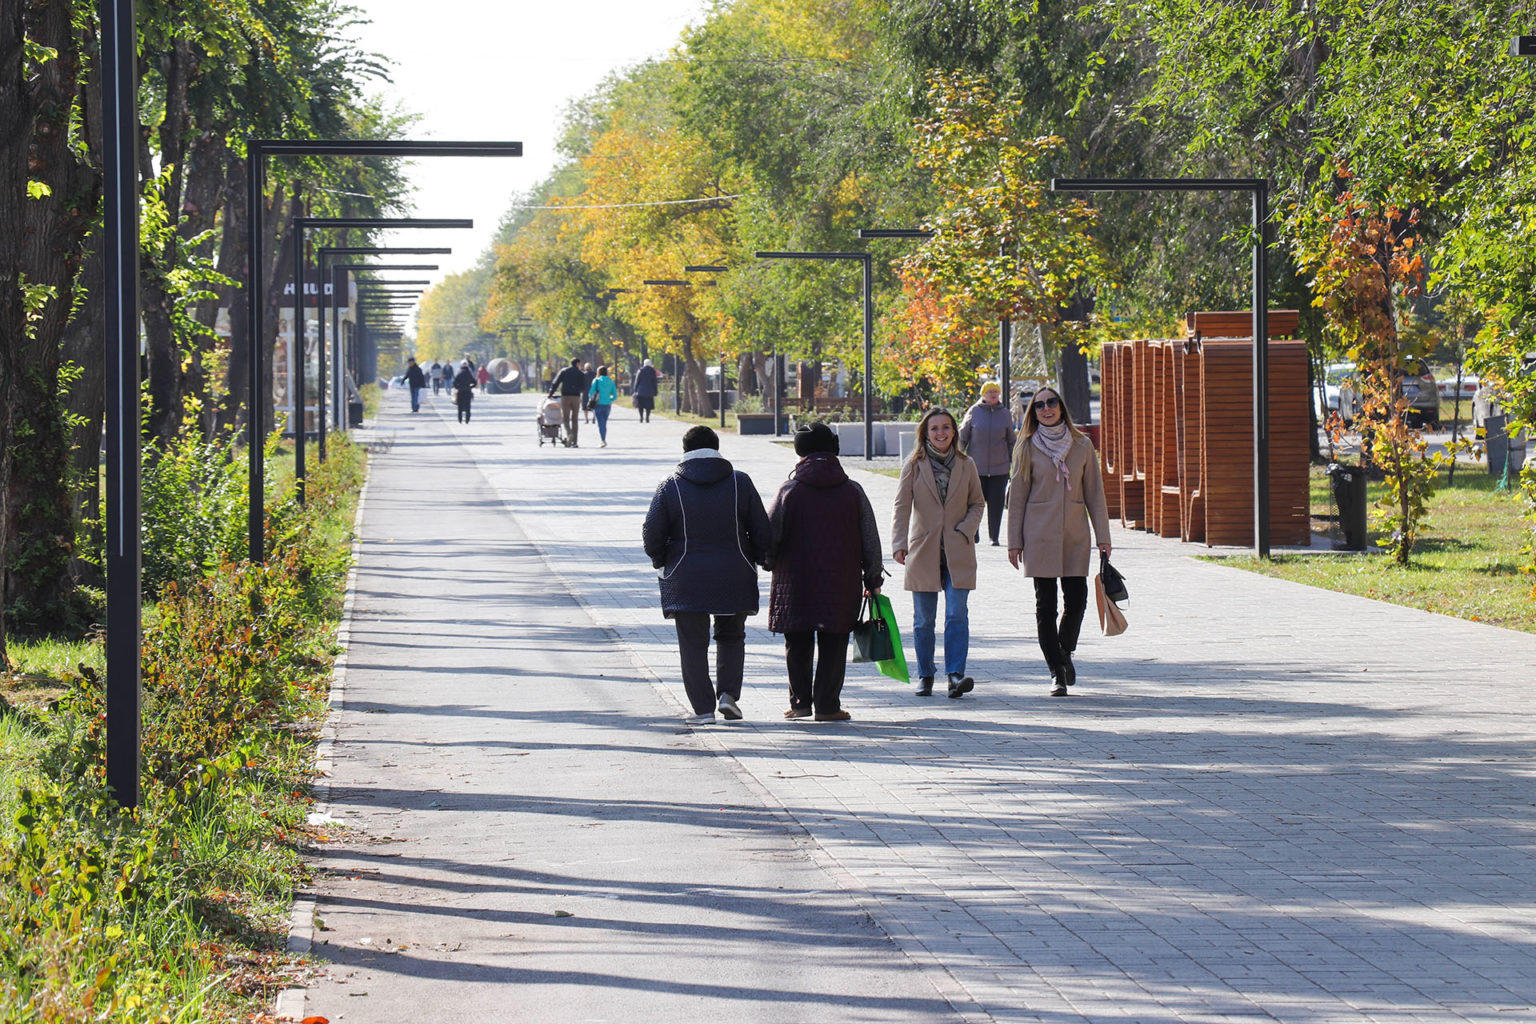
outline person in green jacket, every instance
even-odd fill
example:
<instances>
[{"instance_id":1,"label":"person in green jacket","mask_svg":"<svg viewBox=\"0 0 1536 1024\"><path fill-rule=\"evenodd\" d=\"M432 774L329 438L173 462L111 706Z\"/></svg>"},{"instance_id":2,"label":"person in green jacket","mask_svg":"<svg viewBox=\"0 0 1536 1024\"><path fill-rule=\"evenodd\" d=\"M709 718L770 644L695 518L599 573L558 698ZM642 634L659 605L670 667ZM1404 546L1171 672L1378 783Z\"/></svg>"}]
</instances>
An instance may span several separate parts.
<instances>
[{"instance_id":1,"label":"person in green jacket","mask_svg":"<svg viewBox=\"0 0 1536 1024\"><path fill-rule=\"evenodd\" d=\"M590 387L588 398L597 422L602 447L606 447L606 428L612 405L618 395L618 388L609 373L608 365L600 365Z\"/></svg>"}]
</instances>

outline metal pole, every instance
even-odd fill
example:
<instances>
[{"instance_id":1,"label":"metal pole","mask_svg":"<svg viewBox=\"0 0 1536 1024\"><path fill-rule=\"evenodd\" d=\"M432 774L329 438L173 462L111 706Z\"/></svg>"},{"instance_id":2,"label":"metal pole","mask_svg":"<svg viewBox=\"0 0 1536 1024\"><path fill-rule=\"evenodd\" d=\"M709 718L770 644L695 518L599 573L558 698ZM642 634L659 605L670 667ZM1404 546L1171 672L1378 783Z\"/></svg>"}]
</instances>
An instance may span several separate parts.
<instances>
[{"instance_id":1,"label":"metal pole","mask_svg":"<svg viewBox=\"0 0 1536 1024\"><path fill-rule=\"evenodd\" d=\"M305 448L304 339L303 293L304 283L304 234L295 217L293 229L294 273L294 287L293 328L290 353L290 400L293 410L293 424L295 440L295 487L298 504L302 507L306 499L305 479L306 475Z\"/></svg>"},{"instance_id":2,"label":"metal pole","mask_svg":"<svg viewBox=\"0 0 1536 1024\"><path fill-rule=\"evenodd\" d=\"M1264 180L1257 183L1252 192L1252 212L1254 237L1253 268L1253 387L1255 487L1255 554L1262 559L1270 558L1271 522L1270 501L1269 397L1267 240L1268 202L1268 182Z\"/></svg>"},{"instance_id":3,"label":"metal pole","mask_svg":"<svg viewBox=\"0 0 1536 1024\"><path fill-rule=\"evenodd\" d=\"M137 291L139 278L137 56L135 0L104 0L100 5L104 152L103 237L105 326L106 531L107 617L106 646L106 782L113 795L123 807L136 808L140 799L141 569L140 501L140 370Z\"/></svg>"},{"instance_id":4,"label":"metal pole","mask_svg":"<svg viewBox=\"0 0 1536 1024\"><path fill-rule=\"evenodd\" d=\"M781 436L781 414L782 370L776 344L772 354L772 370L771 377L773 384L773 395L774 437Z\"/></svg>"},{"instance_id":5,"label":"metal pole","mask_svg":"<svg viewBox=\"0 0 1536 1024\"><path fill-rule=\"evenodd\" d=\"M263 380L262 339L263 288L262 221L265 193L265 174L264 157L257 143L251 142L247 152L247 194L246 245L248 256L247 290L248 370L248 550L250 561L258 564L265 561L264 538L264 449L265 433L262 421L264 394L270 392L270 382Z\"/></svg>"},{"instance_id":6,"label":"metal pole","mask_svg":"<svg viewBox=\"0 0 1536 1024\"><path fill-rule=\"evenodd\" d=\"M1011 321L1010 317L1005 317L1000 321L999 336L999 383L1002 390L1002 396L1001 400L1005 408L1011 408L1010 384L1011 330Z\"/></svg>"},{"instance_id":7,"label":"metal pole","mask_svg":"<svg viewBox=\"0 0 1536 1024\"><path fill-rule=\"evenodd\" d=\"M867 462L873 460L873 378L872 340L873 320L872 289L872 257L866 253L862 259L863 350L863 380L864 446L864 457Z\"/></svg>"},{"instance_id":8,"label":"metal pole","mask_svg":"<svg viewBox=\"0 0 1536 1024\"><path fill-rule=\"evenodd\" d=\"M326 390L327 386L326 365L327 359L324 298L326 285L324 267L320 266L318 270L317 291L318 295L317 312L317 400L318 462L323 463L326 457L327 405Z\"/></svg>"},{"instance_id":9,"label":"metal pole","mask_svg":"<svg viewBox=\"0 0 1536 1024\"><path fill-rule=\"evenodd\" d=\"M337 267L332 268L332 301L331 310L332 332L332 364L334 368L333 424L338 432L350 429L349 415L345 414L346 398L344 385L345 373L343 362L343 342L341 330L340 309L345 283L345 271Z\"/></svg>"},{"instance_id":10,"label":"metal pole","mask_svg":"<svg viewBox=\"0 0 1536 1024\"><path fill-rule=\"evenodd\" d=\"M720 426L723 430L726 425L726 353L722 352L720 356L719 415Z\"/></svg>"}]
</instances>

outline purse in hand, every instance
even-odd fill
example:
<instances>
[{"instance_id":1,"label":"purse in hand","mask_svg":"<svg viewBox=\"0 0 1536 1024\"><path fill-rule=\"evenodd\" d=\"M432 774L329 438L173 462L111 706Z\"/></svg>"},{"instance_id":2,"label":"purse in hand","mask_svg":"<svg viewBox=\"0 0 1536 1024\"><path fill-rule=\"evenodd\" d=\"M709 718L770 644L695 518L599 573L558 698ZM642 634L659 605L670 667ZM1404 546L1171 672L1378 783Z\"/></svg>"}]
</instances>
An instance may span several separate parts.
<instances>
[{"instance_id":1,"label":"purse in hand","mask_svg":"<svg viewBox=\"0 0 1536 1024\"><path fill-rule=\"evenodd\" d=\"M852 637L855 647L853 662L879 662L892 660L895 656L895 648L888 625L883 617L874 614L870 600L867 596L862 606L860 620L853 626Z\"/></svg>"},{"instance_id":2,"label":"purse in hand","mask_svg":"<svg viewBox=\"0 0 1536 1024\"><path fill-rule=\"evenodd\" d=\"M1128 601L1128 594L1122 574L1109 563L1108 556L1101 551L1100 571L1095 577L1095 599L1102 633L1106 636L1114 636L1124 632L1127 627L1127 620L1117 602Z\"/></svg>"}]
</instances>

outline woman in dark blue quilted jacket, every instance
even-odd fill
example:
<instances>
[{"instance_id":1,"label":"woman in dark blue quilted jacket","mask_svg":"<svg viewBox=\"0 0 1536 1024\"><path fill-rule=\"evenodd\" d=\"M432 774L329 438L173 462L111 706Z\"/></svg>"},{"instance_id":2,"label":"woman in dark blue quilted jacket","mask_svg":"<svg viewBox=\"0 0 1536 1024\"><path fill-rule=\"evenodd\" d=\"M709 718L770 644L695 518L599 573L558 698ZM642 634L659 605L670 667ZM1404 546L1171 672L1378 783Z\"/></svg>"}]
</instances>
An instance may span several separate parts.
<instances>
[{"instance_id":1,"label":"woman in dark blue quilted jacket","mask_svg":"<svg viewBox=\"0 0 1536 1024\"><path fill-rule=\"evenodd\" d=\"M795 432L795 450L801 459L774 499L769 515L772 531L769 630L784 634L791 701L785 718L798 719L814 715L816 721L845 721L852 716L839 705L850 633L856 621L863 593L878 593L883 572L883 557L875 516L864 490L848 477L838 460L838 436L822 422Z\"/></svg>"},{"instance_id":2,"label":"woman in dark blue quilted jacket","mask_svg":"<svg viewBox=\"0 0 1536 1024\"><path fill-rule=\"evenodd\" d=\"M678 636L684 687L695 713L686 720L692 724L713 724L716 710L726 719L739 719L745 649L745 619L760 610L756 566L766 562L770 540L769 520L753 481L720 456L718 435L708 427L694 426L683 437L684 457L677 470L657 487L643 527L644 550L658 570L663 615L674 620ZM712 615L717 659L716 680L709 680L708 651Z\"/></svg>"}]
</instances>

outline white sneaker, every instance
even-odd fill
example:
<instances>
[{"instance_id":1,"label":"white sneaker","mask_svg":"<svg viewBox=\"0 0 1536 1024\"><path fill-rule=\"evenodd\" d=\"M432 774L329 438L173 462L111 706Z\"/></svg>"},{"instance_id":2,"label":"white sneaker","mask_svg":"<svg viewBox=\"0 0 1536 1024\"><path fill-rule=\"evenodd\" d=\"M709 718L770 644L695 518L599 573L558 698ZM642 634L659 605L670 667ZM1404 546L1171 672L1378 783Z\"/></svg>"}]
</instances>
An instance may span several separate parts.
<instances>
[{"instance_id":1,"label":"white sneaker","mask_svg":"<svg viewBox=\"0 0 1536 1024\"><path fill-rule=\"evenodd\" d=\"M718 712L727 720L740 720L743 716L736 702L728 695L720 695L718 702Z\"/></svg>"},{"instance_id":2,"label":"white sneaker","mask_svg":"<svg viewBox=\"0 0 1536 1024\"><path fill-rule=\"evenodd\" d=\"M686 715L684 719L685 724L695 725L716 724L716 719L714 713Z\"/></svg>"}]
</instances>

